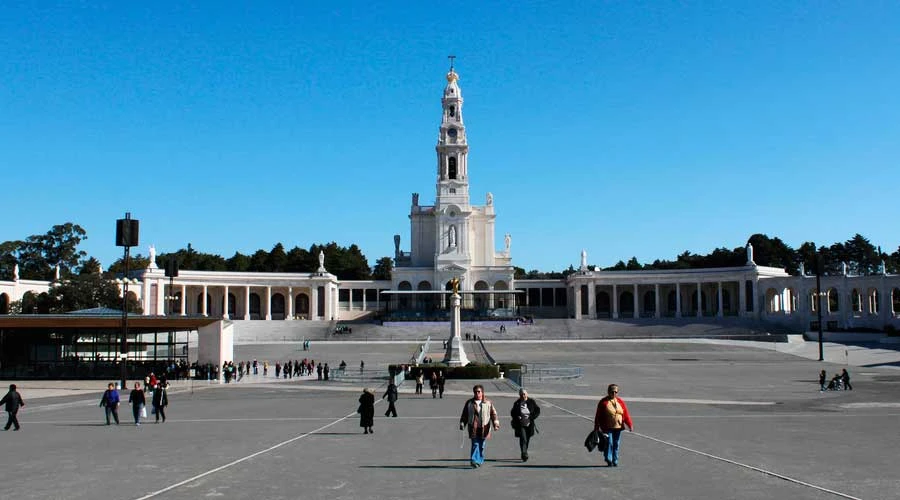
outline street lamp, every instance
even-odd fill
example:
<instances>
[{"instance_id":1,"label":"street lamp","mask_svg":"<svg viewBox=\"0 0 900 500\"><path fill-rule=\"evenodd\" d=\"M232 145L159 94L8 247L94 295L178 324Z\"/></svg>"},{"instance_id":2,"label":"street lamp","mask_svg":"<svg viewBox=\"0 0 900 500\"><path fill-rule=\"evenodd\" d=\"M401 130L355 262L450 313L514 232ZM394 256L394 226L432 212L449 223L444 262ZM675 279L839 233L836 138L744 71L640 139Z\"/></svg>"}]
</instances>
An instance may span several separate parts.
<instances>
[{"instance_id":1,"label":"street lamp","mask_svg":"<svg viewBox=\"0 0 900 500\"><path fill-rule=\"evenodd\" d=\"M139 221L131 218L130 212L126 212L124 219L118 219L116 226L116 246L124 247L124 269L123 278L121 282L123 287L122 318L122 332L120 356L121 356L121 387L124 391L127 381L127 355L128 301L129 267L130 247L139 245ZM135 279L134 283L138 283Z\"/></svg>"},{"instance_id":2,"label":"street lamp","mask_svg":"<svg viewBox=\"0 0 900 500\"><path fill-rule=\"evenodd\" d=\"M816 305L818 329L818 361L824 361L823 340L822 315L822 296L823 294L821 288L821 263L818 249L816 249L814 255L815 259L816 281Z\"/></svg>"}]
</instances>

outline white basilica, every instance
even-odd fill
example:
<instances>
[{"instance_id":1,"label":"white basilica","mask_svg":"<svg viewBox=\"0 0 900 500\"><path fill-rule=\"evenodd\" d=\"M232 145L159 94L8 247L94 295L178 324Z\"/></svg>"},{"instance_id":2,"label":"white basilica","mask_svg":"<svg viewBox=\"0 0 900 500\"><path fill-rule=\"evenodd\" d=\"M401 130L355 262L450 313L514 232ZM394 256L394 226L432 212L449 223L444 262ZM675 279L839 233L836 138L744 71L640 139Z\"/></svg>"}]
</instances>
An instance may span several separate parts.
<instances>
[{"instance_id":1,"label":"white basilica","mask_svg":"<svg viewBox=\"0 0 900 500\"><path fill-rule=\"evenodd\" d=\"M754 322L778 323L802 332L809 329L818 316L816 308L821 297L822 319L830 329L865 328L884 329L888 324L900 329L900 276L885 274L858 276L847 273L822 277L822 292L818 294L814 275L791 276L782 269L757 266L748 244L746 265L738 267L682 270L604 271L588 268L586 254L582 249L579 271L562 280L515 280L510 248L511 238L507 233L499 250L495 238L496 207L492 195L486 192L484 205L470 204L468 146L459 77L451 65L441 99L441 115L436 153L436 187L434 205L420 205L418 193L411 196L409 251L401 250L401 236L395 235L394 268L391 281L342 281L325 269L322 256L316 273L248 273L183 271L171 282L153 260L131 289L142 304L144 315L210 316L235 321L335 321L363 319L378 316L402 321L442 320L450 279L459 278L464 310L471 314L463 320L514 318L518 317L627 320L651 324L670 317L715 322L730 316ZM0 281L0 314L28 291L39 293L49 290L50 282L20 280L16 274L12 281Z\"/></svg>"}]
</instances>

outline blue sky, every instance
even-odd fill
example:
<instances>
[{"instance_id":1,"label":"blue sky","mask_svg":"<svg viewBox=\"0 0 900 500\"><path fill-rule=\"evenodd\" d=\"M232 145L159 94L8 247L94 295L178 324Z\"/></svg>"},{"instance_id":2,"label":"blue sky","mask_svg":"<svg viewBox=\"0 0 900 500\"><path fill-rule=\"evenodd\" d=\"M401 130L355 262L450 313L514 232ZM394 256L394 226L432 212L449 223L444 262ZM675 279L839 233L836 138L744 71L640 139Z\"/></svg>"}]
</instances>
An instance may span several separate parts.
<instances>
[{"instance_id":1,"label":"blue sky","mask_svg":"<svg viewBox=\"0 0 900 500\"><path fill-rule=\"evenodd\" d=\"M163 253L187 246L227 257L282 243L288 248L328 242L357 243L371 262L393 253L393 233L408 250L410 193L421 192L421 204L433 203L440 105L448 54L455 54L465 104L472 203L483 204L487 191L494 194L498 249L506 232L511 233L513 263L526 269L559 270L578 264L584 247L592 265L608 266L635 255L640 261L742 246L753 232L779 236L795 248L807 240L829 245L861 233L890 253L900 245L896 222L900 145L900 2L676 2L572 1L415 3L387 2L207 2L133 6L120 2L23 2L6 5L0 20L0 171L4 216L0 221L0 242L46 232L53 224L76 222L89 232L82 248L107 265L122 254L114 244L114 222L128 211L141 222L141 254L152 242Z\"/></svg>"}]
</instances>

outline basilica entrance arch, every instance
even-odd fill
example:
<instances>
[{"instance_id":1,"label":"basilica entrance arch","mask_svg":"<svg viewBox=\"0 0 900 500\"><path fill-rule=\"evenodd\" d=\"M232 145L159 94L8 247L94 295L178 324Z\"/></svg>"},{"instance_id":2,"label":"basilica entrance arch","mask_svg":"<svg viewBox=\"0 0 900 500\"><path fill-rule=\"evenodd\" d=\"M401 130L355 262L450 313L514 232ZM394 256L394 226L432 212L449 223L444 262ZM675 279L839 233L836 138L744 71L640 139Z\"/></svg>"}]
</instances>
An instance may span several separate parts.
<instances>
[{"instance_id":1,"label":"basilica entrance arch","mask_svg":"<svg viewBox=\"0 0 900 500\"><path fill-rule=\"evenodd\" d=\"M309 296L305 293L300 293L295 296L295 306L294 310L296 315L300 318L305 319L310 319L310 300Z\"/></svg>"},{"instance_id":2,"label":"basilica entrance arch","mask_svg":"<svg viewBox=\"0 0 900 500\"><path fill-rule=\"evenodd\" d=\"M598 288L595 293L595 297L597 316L599 318L611 318L611 301L609 293Z\"/></svg>"}]
</instances>

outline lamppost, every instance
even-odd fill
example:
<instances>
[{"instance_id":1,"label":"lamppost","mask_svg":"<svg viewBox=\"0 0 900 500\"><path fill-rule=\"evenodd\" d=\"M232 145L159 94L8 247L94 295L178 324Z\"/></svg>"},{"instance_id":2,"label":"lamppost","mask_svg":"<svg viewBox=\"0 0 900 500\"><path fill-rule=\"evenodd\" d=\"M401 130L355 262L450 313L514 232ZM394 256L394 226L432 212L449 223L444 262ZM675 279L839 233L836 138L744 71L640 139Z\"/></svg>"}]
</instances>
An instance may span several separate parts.
<instances>
[{"instance_id":1,"label":"lamppost","mask_svg":"<svg viewBox=\"0 0 900 500\"><path fill-rule=\"evenodd\" d=\"M121 360L121 383L120 387L125 390L127 381L127 364L128 350L127 341L128 319L128 297L130 247L139 245L139 221L131 218L130 212L126 212L125 219L117 219L116 230L116 246L124 247L124 272L122 281L123 291L122 314L122 333L120 354Z\"/></svg>"},{"instance_id":2,"label":"lamppost","mask_svg":"<svg viewBox=\"0 0 900 500\"><path fill-rule=\"evenodd\" d=\"M824 361L823 339L822 316L822 302L821 279L821 263L818 249L816 249L814 254L815 258L816 276L816 305L818 329L818 361Z\"/></svg>"}]
</instances>

